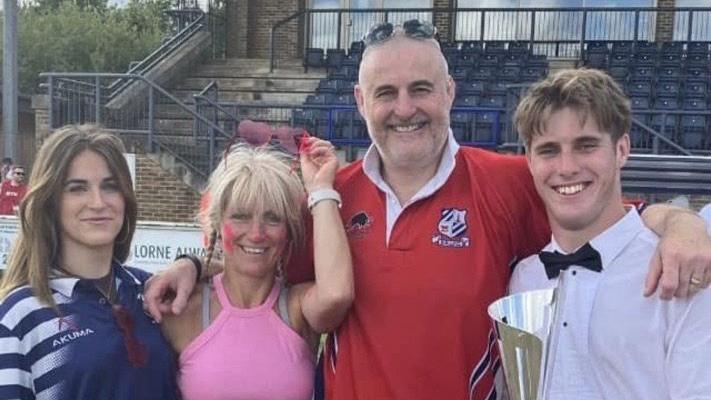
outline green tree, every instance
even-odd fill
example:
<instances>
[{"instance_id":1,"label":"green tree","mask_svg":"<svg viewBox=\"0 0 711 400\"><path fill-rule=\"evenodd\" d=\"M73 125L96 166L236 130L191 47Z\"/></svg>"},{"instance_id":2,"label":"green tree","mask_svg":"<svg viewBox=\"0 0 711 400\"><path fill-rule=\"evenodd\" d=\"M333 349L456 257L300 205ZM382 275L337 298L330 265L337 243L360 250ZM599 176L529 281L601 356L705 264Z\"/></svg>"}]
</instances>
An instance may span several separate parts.
<instances>
[{"instance_id":1,"label":"green tree","mask_svg":"<svg viewBox=\"0 0 711 400\"><path fill-rule=\"evenodd\" d=\"M125 72L132 61L141 60L158 47L168 31L168 27L165 12L170 7L170 0L131 0L126 7L86 7L86 3L101 3L105 5L105 1L53 1L57 3L57 8L52 8L52 1L48 0L43 4L24 7L19 10L18 19L19 47L18 45L19 83L20 91L24 93L36 93L41 82L38 74L42 72Z\"/></svg>"}]
</instances>

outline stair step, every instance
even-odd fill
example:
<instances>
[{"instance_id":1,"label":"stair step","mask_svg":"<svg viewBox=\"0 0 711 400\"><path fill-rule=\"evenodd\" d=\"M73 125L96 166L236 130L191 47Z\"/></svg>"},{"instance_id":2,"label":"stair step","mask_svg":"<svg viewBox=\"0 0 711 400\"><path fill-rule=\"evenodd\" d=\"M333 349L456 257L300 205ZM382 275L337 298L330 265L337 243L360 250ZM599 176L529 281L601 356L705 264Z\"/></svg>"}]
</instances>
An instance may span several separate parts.
<instances>
[{"instance_id":1,"label":"stair step","mask_svg":"<svg viewBox=\"0 0 711 400\"><path fill-rule=\"evenodd\" d=\"M318 85L319 80L311 78L307 79L291 79L281 78L277 79L268 77L248 78L236 78L232 77L215 79L206 77L188 77L175 87L175 89L184 90L192 90L198 92L214 81L217 82L218 91L251 91L274 92L314 92Z\"/></svg>"},{"instance_id":2,"label":"stair step","mask_svg":"<svg viewBox=\"0 0 711 400\"><path fill-rule=\"evenodd\" d=\"M243 91L220 91L219 97L220 101L229 102L261 102L271 104L281 104L296 105L303 104L307 96L314 92L279 92ZM192 98L194 91L177 89L172 93L182 100L186 100L188 98Z\"/></svg>"},{"instance_id":3,"label":"stair step","mask_svg":"<svg viewBox=\"0 0 711 400\"><path fill-rule=\"evenodd\" d=\"M278 79L322 79L326 77L326 71L313 71L311 70L307 73L302 71L284 70L276 70L270 73L268 68L255 67L241 68L236 68L226 65L202 65L189 75L196 77L211 77L215 78L226 77L234 77L238 78L243 77L247 78L256 77L268 77Z\"/></svg>"}]
</instances>

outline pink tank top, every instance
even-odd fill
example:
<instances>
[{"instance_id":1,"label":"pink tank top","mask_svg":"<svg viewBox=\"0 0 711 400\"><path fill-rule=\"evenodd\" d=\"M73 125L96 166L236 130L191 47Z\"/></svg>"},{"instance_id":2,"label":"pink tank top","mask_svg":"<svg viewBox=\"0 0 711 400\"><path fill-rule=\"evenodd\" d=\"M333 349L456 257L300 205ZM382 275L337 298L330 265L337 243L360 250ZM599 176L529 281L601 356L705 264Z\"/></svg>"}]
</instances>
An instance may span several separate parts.
<instances>
[{"instance_id":1,"label":"pink tank top","mask_svg":"<svg viewBox=\"0 0 711 400\"><path fill-rule=\"evenodd\" d=\"M314 356L307 342L281 320L273 308L279 296L281 284L276 282L264 304L254 308L242 309L232 306L226 295L222 282L222 273L213 278L214 287L222 309L213 322L184 349L179 358L180 375L179 386L185 400L236 400L240 399L263 400L310 400L312 395L315 366Z\"/></svg>"}]
</instances>

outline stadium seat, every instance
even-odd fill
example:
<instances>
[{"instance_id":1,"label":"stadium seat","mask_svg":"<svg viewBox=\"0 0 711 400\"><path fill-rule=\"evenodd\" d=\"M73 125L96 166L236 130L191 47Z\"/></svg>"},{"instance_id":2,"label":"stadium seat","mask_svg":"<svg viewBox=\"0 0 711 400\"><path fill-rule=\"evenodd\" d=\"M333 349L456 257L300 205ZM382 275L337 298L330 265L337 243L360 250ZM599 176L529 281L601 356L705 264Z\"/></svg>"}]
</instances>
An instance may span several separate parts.
<instances>
[{"instance_id":1,"label":"stadium seat","mask_svg":"<svg viewBox=\"0 0 711 400\"><path fill-rule=\"evenodd\" d=\"M695 54L688 54L686 60L686 67L695 67L708 68L709 59L707 54L699 54L693 53Z\"/></svg>"},{"instance_id":2,"label":"stadium seat","mask_svg":"<svg viewBox=\"0 0 711 400\"><path fill-rule=\"evenodd\" d=\"M526 54L522 53L509 53L504 55L500 61L503 66L507 66L520 67L525 64Z\"/></svg>"},{"instance_id":3,"label":"stadium seat","mask_svg":"<svg viewBox=\"0 0 711 400\"><path fill-rule=\"evenodd\" d=\"M686 68L686 81L699 81L706 82L709 78L709 74L707 66L691 66Z\"/></svg>"},{"instance_id":4,"label":"stadium seat","mask_svg":"<svg viewBox=\"0 0 711 400\"><path fill-rule=\"evenodd\" d=\"M612 43L612 47L611 51L613 55L621 54L628 55L632 53L633 49L633 42L631 41L617 41Z\"/></svg>"},{"instance_id":5,"label":"stadium seat","mask_svg":"<svg viewBox=\"0 0 711 400\"><path fill-rule=\"evenodd\" d=\"M502 55L507 53L506 46L506 42L498 41L487 41L484 48L485 54L498 55Z\"/></svg>"},{"instance_id":6,"label":"stadium seat","mask_svg":"<svg viewBox=\"0 0 711 400\"><path fill-rule=\"evenodd\" d=\"M469 72L469 68L465 67L461 67L459 66L454 68L454 69L450 71L450 74L455 81L462 81L466 80Z\"/></svg>"},{"instance_id":7,"label":"stadium seat","mask_svg":"<svg viewBox=\"0 0 711 400\"><path fill-rule=\"evenodd\" d=\"M323 79L319 81L316 91L317 94L328 94L326 93L334 94L338 94L341 87L345 85L345 81L340 80L336 79Z\"/></svg>"},{"instance_id":8,"label":"stadium seat","mask_svg":"<svg viewBox=\"0 0 711 400\"><path fill-rule=\"evenodd\" d=\"M503 58L503 55L495 54L483 54L479 59L479 66L498 67L500 61L500 57Z\"/></svg>"},{"instance_id":9,"label":"stadium seat","mask_svg":"<svg viewBox=\"0 0 711 400\"><path fill-rule=\"evenodd\" d=\"M588 41L586 47L586 55L595 54L608 54L610 51L608 47L608 43L605 41Z\"/></svg>"},{"instance_id":10,"label":"stadium seat","mask_svg":"<svg viewBox=\"0 0 711 400\"><path fill-rule=\"evenodd\" d=\"M631 96L630 99L631 103L631 107L634 109L649 109L650 103L649 97L647 96Z\"/></svg>"},{"instance_id":11,"label":"stadium seat","mask_svg":"<svg viewBox=\"0 0 711 400\"><path fill-rule=\"evenodd\" d=\"M705 99L707 95L707 88L708 84L704 81L687 81L684 86L684 94L685 98L698 98Z\"/></svg>"},{"instance_id":12,"label":"stadium seat","mask_svg":"<svg viewBox=\"0 0 711 400\"><path fill-rule=\"evenodd\" d=\"M480 97L476 95L465 95L455 99L455 101L454 105L458 107L476 107L480 101Z\"/></svg>"},{"instance_id":13,"label":"stadium seat","mask_svg":"<svg viewBox=\"0 0 711 400\"><path fill-rule=\"evenodd\" d=\"M546 55L544 54L531 54L526 60L526 65L529 66L536 66L536 67L540 66L548 68L548 60Z\"/></svg>"},{"instance_id":14,"label":"stadium seat","mask_svg":"<svg viewBox=\"0 0 711 400\"><path fill-rule=\"evenodd\" d=\"M358 54L362 54L363 51L365 47L365 45L363 41L355 41L353 42L352 42L349 48L349 54L357 53Z\"/></svg>"},{"instance_id":15,"label":"stadium seat","mask_svg":"<svg viewBox=\"0 0 711 400\"><path fill-rule=\"evenodd\" d=\"M519 67L508 66L504 66L504 67L498 70L495 78L501 81L510 83L519 82L520 78L521 70Z\"/></svg>"},{"instance_id":16,"label":"stadium seat","mask_svg":"<svg viewBox=\"0 0 711 400\"><path fill-rule=\"evenodd\" d=\"M655 109L664 110L677 110L679 109L678 100L674 98L658 98L655 102L654 107Z\"/></svg>"},{"instance_id":17,"label":"stadium seat","mask_svg":"<svg viewBox=\"0 0 711 400\"><path fill-rule=\"evenodd\" d=\"M486 95L501 95L505 96L508 90L509 82L505 82L500 80L493 81L486 85Z\"/></svg>"},{"instance_id":18,"label":"stadium seat","mask_svg":"<svg viewBox=\"0 0 711 400\"><path fill-rule=\"evenodd\" d=\"M528 41L509 41L508 46L508 54L520 54L524 55L530 53L530 46Z\"/></svg>"},{"instance_id":19,"label":"stadium seat","mask_svg":"<svg viewBox=\"0 0 711 400\"><path fill-rule=\"evenodd\" d=\"M491 141L493 136L494 126L494 121L496 117L494 113L487 112L485 113L477 113L474 120L471 141L476 142L484 142Z\"/></svg>"},{"instance_id":20,"label":"stadium seat","mask_svg":"<svg viewBox=\"0 0 711 400\"><path fill-rule=\"evenodd\" d=\"M682 58L681 54L673 54L661 54L659 57L659 64L662 68L666 66L678 67L682 65Z\"/></svg>"},{"instance_id":21,"label":"stadium seat","mask_svg":"<svg viewBox=\"0 0 711 400\"><path fill-rule=\"evenodd\" d=\"M607 54L599 53L594 53L586 55L585 65L590 68L594 68L603 70L607 69L608 65L608 58Z\"/></svg>"},{"instance_id":22,"label":"stadium seat","mask_svg":"<svg viewBox=\"0 0 711 400\"><path fill-rule=\"evenodd\" d=\"M326 54L326 63L329 70L333 69L337 69L341 68L343 61L346 57L346 52L342 49L327 49Z\"/></svg>"},{"instance_id":23,"label":"stadium seat","mask_svg":"<svg viewBox=\"0 0 711 400\"><path fill-rule=\"evenodd\" d=\"M641 41L637 41L634 47L634 53L639 54L646 54L656 56L657 52L658 52L657 43L655 42Z\"/></svg>"},{"instance_id":24,"label":"stadium seat","mask_svg":"<svg viewBox=\"0 0 711 400\"><path fill-rule=\"evenodd\" d=\"M325 66L324 51L320 48L307 48L306 51L304 62L305 71L308 71L308 67L313 67L320 68Z\"/></svg>"},{"instance_id":25,"label":"stadium seat","mask_svg":"<svg viewBox=\"0 0 711 400\"><path fill-rule=\"evenodd\" d=\"M546 76L547 72L546 67L526 66L521 70L521 74L520 76L522 81L527 82L534 82L539 80Z\"/></svg>"},{"instance_id":26,"label":"stadium seat","mask_svg":"<svg viewBox=\"0 0 711 400\"><path fill-rule=\"evenodd\" d=\"M633 80L650 80L650 81L655 79L655 72L654 67L646 66L637 66L632 69L632 73L630 79Z\"/></svg>"},{"instance_id":27,"label":"stadium seat","mask_svg":"<svg viewBox=\"0 0 711 400\"><path fill-rule=\"evenodd\" d=\"M655 88L655 94L658 98L662 97L667 98L678 98L680 91L680 85L678 82L670 81L659 81Z\"/></svg>"},{"instance_id":28,"label":"stadium seat","mask_svg":"<svg viewBox=\"0 0 711 400\"><path fill-rule=\"evenodd\" d=\"M468 112L463 111L459 111L455 108L451 113L450 120L450 124L454 135L458 142L461 143L466 142L470 140L471 123L472 115Z\"/></svg>"},{"instance_id":29,"label":"stadium seat","mask_svg":"<svg viewBox=\"0 0 711 400\"><path fill-rule=\"evenodd\" d=\"M673 81L678 82L681 77L681 68L678 66L663 66L658 69L657 74L657 78L661 81Z\"/></svg>"},{"instance_id":30,"label":"stadium seat","mask_svg":"<svg viewBox=\"0 0 711 400\"><path fill-rule=\"evenodd\" d=\"M478 105L482 107L503 108L506 104L506 95L488 95L490 96L485 96L481 98Z\"/></svg>"},{"instance_id":31,"label":"stadium seat","mask_svg":"<svg viewBox=\"0 0 711 400\"><path fill-rule=\"evenodd\" d=\"M654 54L646 53L637 53L636 55L635 53L633 60L633 64L636 66L654 66L656 63L656 58Z\"/></svg>"},{"instance_id":32,"label":"stadium seat","mask_svg":"<svg viewBox=\"0 0 711 400\"><path fill-rule=\"evenodd\" d=\"M471 80L478 80L487 81L492 79L495 75L496 67L479 66L472 69L469 74L468 79Z\"/></svg>"},{"instance_id":33,"label":"stadium seat","mask_svg":"<svg viewBox=\"0 0 711 400\"><path fill-rule=\"evenodd\" d=\"M351 67L358 68L361 60L361 53L350 53L343 59L342 64L343 66L347 66Z\"/></svg>"},{"instance_id":34,"label":"stadium seat","mask_svg":"<svg viewBox=\"0 0 711 400\"><path fill-rule=\"evenodd\" d=\"M483 51L482 42L478 41L466 41L462 43L461 49L460 51L464 54L472 54L479 55L483 53Z\"/></svg>"},{"instance_id":35,"label":"stadium seat","mask_svg":"<svg viewBox=\"0 0 711 400\"><path fill-rule=\"evenodd\" d=\"M473 95L480 96L484 93L485 89L485 81L472 80L461 84L457 86L457 91L465 95Z\"/></svg>"},{"instance_id":36,"label":"stadium seat","mask_svg":"<svg viewBox=\"0 0 711 400\"><path fill-rule=\"evenodd\" d=\"M687 55L698 55L707 56L709 53L709 44L705 42L692 42L688 43L686 51Z\"/></svg>"},{"instance_id":37,"label":"stadium seat","mask_svg":"<svg viewBox=\"0 0 711 400\"><path fill-rule=\"evenodd\" d=\"M664 42L661 44L661 48L660 52L662 56L667 55L676 55L681 56L684 49L683 42Z\"/></svg>"},{"instance_id":38,"label":"stadium seat","mask_svg":"<svg viewBox=\"0 0 711 400\"><path fill-rule=\"evenodd\" d=\"M627 92L630 96L647 97L651 96L652 92L652 86L650 80L634 80L625 85L625 87Z\"/></svg>"},{"instance_id":39,"label":"stadium seat","mask_svg":"<svg viewBox=\"0 0 711 400\"><path fill-rule=\"evenodd\" d=\"M699 149L704 148L704 142L706 139L707 133L706 118L702 116L692 116L686 115L682 117L682 122L680 143L682 147L689 149Z\"/></svg>"},{"instance_id":40,"label":"stadium seat","mask_svg":"<svg viewBox=\"0 0 711 400\"><path fill-rule=\"evenodd\" d=\"M355 97L351 94L342 94L336 96L333 102L333 104L338 105L349 106L354 105L356 104Z\"/></svg>"},{"instance_id":41,"label":"stadium seat","mask_svg":"<svg viewBox=\"0 0 711 400\"><path fill-rule=\"evenodd\" d=\"M675 138L677 135L679 119L678 116L669 114L663 114L659 113L652 116L651 124L651 128L660 133L664 136L668 138Z\"/></svg>"},{"instance_id":42,"label":"stadium seat","mask_svg":"<svg viewBox=\"0 0 711 400\"><path fill-rule=\"evenodd\" d=\"M707 111L707 102L705 99L697 98L685 98L683 102L683 109L690 111Z\"/></svg>"},{"instance_id":43,"label":"stadium seat","mask_svg":"<svg viewBox=\"0 0 711 400\"><path fill-rule=\"evenodd\" d=\"M621 54L613 54L609 61L610 68L616 67L620 67L629 68L632 64L633 60L631 54L625 54L619 53Z\"/></svg>"},{"instance_id":44,"label":"stadium seat","mask_svg":"<svg viewBox=\"0 0 711 400\"><path fill-rule=\"evenodd\" d=\"M617 67L613 67L609 68L608 72L611 77L612 77L617 81L624 84L627 80L630 73L628 68L627 67L619 66L615 66Z\"/></svg>"},{"instance_id":45,"label":"stadium seat","mask_svg":"<svg viewBox=\"0 0 711 400\"><path fill-rule=\"evenodd\" d=\"M456 61L456 66L464 66L470 68L478 64L479 58L479 54L473 53L459 53L459 57Z\"/></svg>"}]
</instances>

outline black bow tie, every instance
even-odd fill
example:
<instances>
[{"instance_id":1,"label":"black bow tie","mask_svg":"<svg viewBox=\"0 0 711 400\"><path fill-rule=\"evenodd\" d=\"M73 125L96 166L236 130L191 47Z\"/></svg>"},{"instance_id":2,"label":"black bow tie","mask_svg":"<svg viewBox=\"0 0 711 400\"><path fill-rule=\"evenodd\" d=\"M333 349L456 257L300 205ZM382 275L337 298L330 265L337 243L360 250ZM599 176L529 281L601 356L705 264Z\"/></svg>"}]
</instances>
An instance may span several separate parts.
<instances>
[{"instance_id":1,"label":"black bow tie","mask_svg":"<svg viewBox=\"0 0 711 400\"><path fill-rule=\"evenodd\" d=\"M589 243L587 243L574 253L565 255L558 252L549 252L543 251L539 253L539 257L544 265L546 273L549 279L559 276L560 272L567 269L571 265L581 266L599 273L602 269L602 264L599 252L592 247Z\"/></svg>"}]
</instances>

